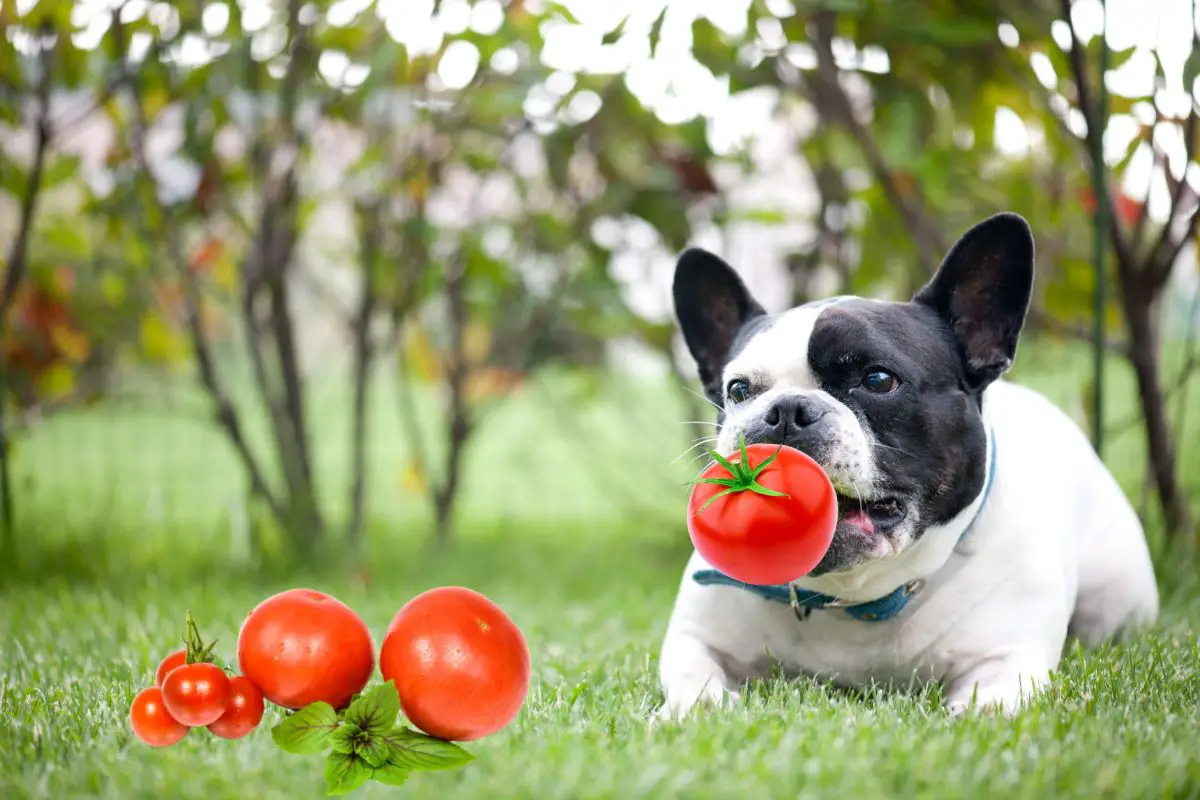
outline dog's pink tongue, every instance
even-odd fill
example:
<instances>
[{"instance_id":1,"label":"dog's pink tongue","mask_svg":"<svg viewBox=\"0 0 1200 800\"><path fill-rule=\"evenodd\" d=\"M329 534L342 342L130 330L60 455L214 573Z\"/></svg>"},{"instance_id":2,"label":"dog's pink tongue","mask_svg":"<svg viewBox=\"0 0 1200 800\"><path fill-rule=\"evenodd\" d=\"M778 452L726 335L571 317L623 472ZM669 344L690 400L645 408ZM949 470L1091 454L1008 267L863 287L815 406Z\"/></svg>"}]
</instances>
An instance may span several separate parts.
<instances>
[{"instance_id":1,"label":"dog's pink tongue","mask_svg":"<svg viewBox=\"0 0 1200 800\"><path fill-rule=\"evenodd\" d=\"M840 515L840 521L854 525L858 527L868 534L872 534L874 531L873 523L868 514L861 510L857 509L845 512Z\"/></svg>"}]
</instances>

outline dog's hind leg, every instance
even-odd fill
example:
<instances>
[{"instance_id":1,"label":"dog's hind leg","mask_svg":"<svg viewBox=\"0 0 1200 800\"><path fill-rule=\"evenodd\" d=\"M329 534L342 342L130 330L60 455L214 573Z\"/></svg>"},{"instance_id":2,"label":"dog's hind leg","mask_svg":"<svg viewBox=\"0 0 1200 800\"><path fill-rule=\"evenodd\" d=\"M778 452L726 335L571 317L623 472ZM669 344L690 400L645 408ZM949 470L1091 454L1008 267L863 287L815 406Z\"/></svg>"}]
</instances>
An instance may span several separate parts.
<instances>
[{"instance_id":1,"label":"dog's hind leg","mask_svg":"<svg viewBox=\"0 0 1200 800\"><path fill-rule=\"evenodd\" d=\"M1079 549L1079 580L1075 608L1068 629L1068 635L1090 648L1131 631L1152 624L1158 616L1159 597L1153 568L1140 524L1130 508L1128 514L1119 514L1100 530L1087 532Z\"/></svg>"}]
</instances>

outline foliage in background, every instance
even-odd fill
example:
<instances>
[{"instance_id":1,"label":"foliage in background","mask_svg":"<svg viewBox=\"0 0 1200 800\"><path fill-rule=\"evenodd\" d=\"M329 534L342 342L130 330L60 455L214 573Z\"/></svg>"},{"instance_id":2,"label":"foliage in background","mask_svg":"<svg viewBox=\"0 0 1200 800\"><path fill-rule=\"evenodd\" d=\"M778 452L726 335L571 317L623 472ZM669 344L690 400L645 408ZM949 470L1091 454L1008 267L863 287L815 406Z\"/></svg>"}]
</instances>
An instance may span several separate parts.
<instances>
[{"instance_id":1,"label":"foliage in background","mask_svg":"<svg viewBox=\"0 0 1200 800\"><path fill-rule=\"evenodd\" d=\"M429 497L437 542L449 537L469 446L507 397L531 389L540 370L561 367L603 376L610 342L635 339L664 362L681 388L691 380L674 357L673 325L635 313L611 268L615 243L601 231L612 221L649 225L663 262L702 232L784 222L789 215L770 206L748 211L730 198L739 182L774 167L754 160L750 141L718 156L706 116L668 125L638 99L625 75L551 70L541 58L549 28L580 24L563 4L510 1L483 23L457 26L432 49L408 49L394 36L382 3L288 2L248 12L240 3L133 3L86 18L71 3L42 1L29 7L0 6L7 47L0 48L1 123L26 137L0 148L0 187L14 210L0 304L0 412L21 408L20 425L76 400L110 398L111 376L124 371L194 367L214 420L237 455L254 505L298 553L331 539L331 508L345 509L342 540L359 549L365 524L374 383L395 380L410 457L405 480ZM792 301L830 290L905 297L928 277L958 232L999 208L1015 209L1034 222L1039 254L1035 324L1048 334L1086 339L1094 284L1087 246L1097 192L1089 174L1092 67L1100 39L1059 35L1072 14L1069 3L767 3L752 0L738 32L700 16L689 22L693 56L735 93L771 91L779 124L799 130L796 155L808 163L817 195L809 236L786 257ZM1174 160L1161 172L1171 184L1171 225L1151 222L1142 199L1113 191L1112 242L1119 290L1106 313L1107 345L1134 366L1157 492L1170 530L1183 531L1189 519L1165 408L1180 380L1161 376L1157 309L1169 269L1195 230L1196 196ZM303 356L304 296L343 279L353 290L327 301L347 347L351 458L345 487L320 479L310 393L314 372ZM1165 113L1154 96L1112 99L1111 114L1154 117L1140 126L1124 157L1105 165L1114 188L1138 151L1169 129L1186 136L1190 164L1196 136L1196 103L1185 117ZM638 26L627 20L603 35L604 44L645 40L652 58L670 18L695 14L673 3ZM106 135L102 164L85 166L65 143L83 126ZM1020 119L1031 143L1022 153L1000 153L994 135L998 115ZM475 63L453 87L438 76L449 61ZM436 386L440 409L424 413L415 395ZM11 452L11 422L0 416L0 449ZM251 421L266 412L266 438L253 436ZM1195 81L1195 57L1176 80ZM1030 65L1047 61L1054 82Z\"/></svg>"},{"instance_id":2,"label":"foliage in background","mask_svg":"<svg viewBox=\"0 0 1200 800\"><path fill-rule=\"evenodd\" d=\"M1153 478L1168 532L1180 536L1190 530L1189 511L1179 480L1179 463L1163 386L1159 308L1167 282L1186 245L1196 240L1200 194L1193 184L1198 105L1193 88L1200 71L1200 38L1192 4L1192 55L1178 75L1167 76L1160 58L1151 92L1143 97L1116 96L1103 118L1097 103L1093 61L1103 38L1077 32L1072 0L1057 2L992 4L924 3L919 5L869 2L819 6L780 17L752 2L747 27L760 35L748 59L746 41L728 38L704 19L692 24L697 58L736 87L781 87L781 106L799 101L816 112L818 123L803 147L818 176L822 205L811 259L796 259L799 281L831 251L844 286L860 292L883 282L905 297L931 274L957 232L999 208L1015 209L1033 222L1038 240L1038 283L1032 319L1050 332L1088 338L1096 280L1086 245L1098 194L1110 194L1107 220L1117 289L1099 326L1108 346L1134 366ZM1166 180L1171 197L1164 222L1151 222L1146 210L1151 187L1138 197L1119 188L1132 160L1142 149L1153 153L1155 179ZM1122 156L1099 162L1101 186L1093 185L1101 132L1111 127L1112 114L1140 121ZM1016 118L1031 142L1022 156L1000 158L993 137L998 111ZM1173 135L1183 139L1184 159L1168 159L1159 143ZM1183 87L1188 107L1181 114L1162 93ZM1114 70L1135 54L1132 47L1110 60ZM857 173L871 176L852 191L848 178ZM1109 345L1107 330L1122 329L1123 338ZM1172 378L1173 387L1186 384L1186 376ZM887 69L868 67L885 59Z\"/></svg>"}]
</instances>

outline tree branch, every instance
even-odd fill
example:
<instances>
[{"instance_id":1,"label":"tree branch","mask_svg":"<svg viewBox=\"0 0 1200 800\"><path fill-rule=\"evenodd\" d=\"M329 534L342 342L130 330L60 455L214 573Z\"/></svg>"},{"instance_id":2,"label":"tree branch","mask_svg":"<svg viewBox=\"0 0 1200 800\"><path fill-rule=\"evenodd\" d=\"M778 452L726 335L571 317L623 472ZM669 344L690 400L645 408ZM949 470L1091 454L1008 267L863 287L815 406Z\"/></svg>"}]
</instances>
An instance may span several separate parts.
<instances>
[{"instance_id":1,"label":"tree branch","mask_svg":"<svg viewBox=\"0 0 1200 800\"><path fill-rule=\"evenodd\" d=\"M307 494L312 494L312 467L303 393L299 375L299 366L290 313L290 287L286 277L292 264L297 236L296 211L298 192L297 168L303 146L295 124L302 65L308 49L306 33L299 21L301 0L289 0L287 25L292 48L281 91L282 122L286 146L290 151L290 159L282 180L271 232L272 249L267 271L273 331L284 389L284 405L295 439L295 449Z\"/></svg>"},{"instance_id":2,"label":"tree branch","mask_svg":"<svg viewBox=\"0 0 1200 800\"><path fill-rule=\"evenodd\" d=\"M286 426L283 405L276 392L267 365L262 344L266 336L258 311L257 300L264 285L268 246L268 223L272 216L270 209L271 180L269 167L270 149L267 145L265 126L260 119L250 138L250 155L251 173L260 188L260 206L257 225L252 234L253 245L243 259L240 307L246 330L246 344L256 385L266 408L277 455L289 498L295 493L296 478L291 467L297 462L292 454L292 437ZM253 96L261 95L262 91L256 64L247 53L247 83ZM280 524L287 524L286 516L278 517Z\"/></svg>"},{"instance_id":3,"label":"tree branch","mask_svg":"<svg viewBox=\"0 0 1200 800\"><path fill-rule=\"evenodd\" d=\"M219 377L208 339L203 329L200 294L195 275L186 258L179 237L179 226L170 217L169 209L158 204L156 210L162 229L154 231L148 221L152 216L144 213L140 218L148 241L166 245L166 256L182 277L186 322L202 383L213 405L213 416L225 433L247 473L252 494L263 499L274 518L281 521L285 519L282 506L265 479L265 475L247 440L237 411ZM127 87L133 107L133 118L131 126L131 149L138 175L153 182L146 154L146 125L142 115L141 99L137 77L131 75ZM114 36L119 57L123 57L125 45L120 23L114 13ZM158 198L152 185L147 197Z\"/></svg>"},{"instance_id":4,"label":"tree branch","mask_svg":"<svg viewBox=\"0 0 1200 800\"><path fill-rule=\"evenodd\" d=\"M359 221L360 259L363 276L362 294L352 322L353 344L353 390L352 413L350 513L346 535L349 544L356 552L360 546L365 512L366 454L369 375L373 354L370 333L370 325L378 304L378 271L380 223L378 202L359 207Z\"/></svg>"},{"instance_id":5,"label":"tree branch","mask_svg":"<svg viewBox=\"0 0 1200 800\"><path fill-rule=\"evenodd\" d=\"M385 227L378 197L358 205L360 256L363 279L363 292L350 320L353 343L353 383L351 514L347 529L347 538L352 548L358 549L365 516L365 463L369 373L375 352L370 335L370 325L381 304L381 239ZM396 262L407 268L404 278L393 288L390 307L393 334L398 340L405 318L417 300L419 283L428 267L428 255L420 236L409 237L407 225L415 223L423 227L425 223L424 199L414 200L415 211L400 223ZM438 166L418 157L410 130L400 137L399 154L395 168L385 178L386 186L406 186L411 179L413 167L418 165L432 175L436 175ZM416 409L407 381L401 379L401 414L413 449L413 457L422 475L427 475ZM391 130L389 125L382 125L371 138L385 142ZM403 375L408 370L402 343L399 347L399 365ZM420 250L421 258L411 257Z\"/></svg>"},{"instance_id":6,"label":"tree branch","mask_svg":"<svg viewBox=\"0 0 1200 800\"><path fill-rule=\"evenodd\" d=\"M1188 171L1196 155L1195 151L1198 123L1197 104L1191 96L1191 87L1186 87L1189 97L1189 113L1184 127L1185 155L1183 173L1173 192L1167 216L1158 240L1151 251L1148 262L1150 277L1156 287L1161 287L1169 277L1175 262L1186 243L1194 236L1200 216L1200 202L1187 222L1184 234L1177 240L1171 241L1172 228L1188 185ZM1189 21L1192 26L1192 42L1193 52L1200 51L1200 32L1195 28L1195 4L1194 0L1190 5Z\"/></svg>"},{"instance_id":7,"label":"tree branch","mask_svg":"<svg viewBox=\"0 0 1200 800\"><path fill-rule=\"evenodd\" d=\"M415 394L412 388L410 365L403 339L407 316L419 300L419 286L432 265L428 238L425 234L428 227L427 194L413 198L413 210L400 229L400 263L407 272L399 290L393 295L389 310L393 335L397 342L399 375L398 384L400 417L410 449L410 457L416 470L430 485L428 492L430 500L434 499L429 469L430 461L423 436ZM442 156L431 156L425 148L414 144L408 162L424 170L430 187L438 186L442 169Z\"/></svg>"},{"instance_id":8,"label":"tree branch","mask_svg":"<svg viewBox=\"0 0 1200 800\"><path fill-rule=\"evenodd\" d=\"M1103 120L1097 119L1097 112L1092 100L1092 94L1083 53L1070 13L1072 0L1060 0L1060 9L1070 31L1071 45L1068 55L1077 96L1077 104L1085 119L1086 133L1085 137L1087 160L1092 167L1096 168L1096 154L1102 152ZM1124 281L1132 277L1136 260L1120 226L1119 216L1115 213L1108 213L1107 218L1111 243L1116 255L1116 266ZM1114 193L1106 183L1094 188L1097 193L1104 192L1110 211L1118 207L1113 201ZM1074 133L1069 131L1063 119L1055 114L1064 128L1074 138Z\"/></svg>"},{"instance_id":9,"label":"tree branch","mask_svg":"<svg viewBox=\"0 0 1200 800\"><path fill-rule=\"evenodd\" d=\"M824 108L838 122L845 126L858 143L875 179L880 183L886 194L905 222L914 240L924 267L929 274L935 272L947 250L946 243L941 231L927 216L925 203L917 188L911 196L901 189L877 142L869 129L856 118L851 101L839 79L840 71L833 56L832 44L836 15L834 11L822 10L815 14L816 33L813 41L818 59L818 74L820 85L817 91L818 109Z\"/></svg>"},{"instance_id":10,"label":"tree branch","mask_svg":"<svg viewBox=\"0 0 1200 800\"><path fill-rule=\"evenodd\" d=\"M1164 223L1158 239L1148 257L1149 278L1157 288L1162 286L1168 278L1181 250L1194 235L1200 218L1200 205L1193 209L1190 216L1187 220L1184 233L1177 239L1172 240L1172 228L1174 224L1185 194L1189 187L1187 174L1195 156L1195 141L1197 136L1198 118L1196 105L1193 100L1185 128L1185 142L1186 154L1183 173L1172 195L1167 217ZM1194 46L1200 49L1200 42L1194 41Z\"/></svg>"},{"instance_id":11,"label":"tree branch","mask_svg":"<svg viewBox=\"0 0 1200 800\"><path fill-rule=\"evenodd\" d=\"M266 127L260 120L252 136L251 153L252 171L261 188L257 229L251 254L245 261L242 312L247 326L252 367L260 392L271 413L272 432L289 496L289 518L285 523L303 546L319 537L324 529L314 484L303 391L290 314L289 280L296 240L297 168L303 147L295 124L300 84L307 48L306 33L300 22L300 0L289 0L287 7L287 33L291 51L280 89L279 126L283 146L270 146ZM275 365L278 369L279 392L276 387L263 345L267 339L273 345ZM254 94L260 93L258 66L248 57L249 83ZM285 160L278 178L272 172L273 156ZM260 318L260 301L266 298L266 321Z\"/></svg>"},{"instance_id":12,"label":"tree branch","mask_svg":"<svg viewBox=\"0 0 1200 800\"><path fill-rule=\"evenodd\" d=\"M460 482L462 453L473 427L466 395L469 368L465 346L465 333L469 321L466 300L466 262L460 251L448 259L446 282L444 287L450 326L450 352L447 373L448 402L447 447L445 470L440 482L432 487L436 518L435 541L438 546L445 546L450 533L451 515Z\"/></svg>"},{"instance_id":13,"label":"tree branch","mask_svg":"<svg viewBox=\"0 0 1200 800\"><path fill-rule=\"evenodd\" d=\"M18 229L7 259L3 285L0 291L0 337L7 329L7 316L27 268L28 247L44 174L46 158L53 135L49 120L53 69L57 46L57 38L54 46L45 46L41 52L41 73L36 91L39 108L35 123L35 141L34 158L20 203ZM2 356L0 356L0 511L4 534L2 544L5 555L11 557L15 547L13 536L13 501L9 463L9 447L5 416L7 384Z\"/></svg>"},{"instance_id":14,"label":"tree branch","mask_svg":"<svg viewBox=\"0 0 1200 800\"><path fill-rule=\"evenodd\" d=\"M1094 343L1095 338L1092 332L1083 326L1070 324L1054 317L1042 309L1035 307L1031 307L1028 314L1029 320L1034 326L1053 335L1063 336L1088 343ZM1115 354L1125 357L1129 357L1129 349L1126 343L1106 338L1104 345L1105 349Z\"/></svg>"},{"instance_id":15,"label":"tree branch","mask_svg":"<svg viewBox=\"0 0 1200 800\"><path fill-rule=\"evenodd\" d=\"M42 49L41 70L36 95L39 107L34 126L34 158L20 203L18 229L9 251L0 302L0 325L5 321L16 291L25 274L29 240L31 235L45 169L46 158L53 138L53 131L50 122L50 98L52 86L52 74L56 45Z\"/></svg>"},{"instance_id":16,"label":"tree branch","mask_svg":"<svg viewBox=\"0 0 1200 800\"><path fill-rule=\"evenodd\" d=\"M1191 382L1192 375L1200 369L1200 353L1190 346L1187 358L1181 366L1175 376L1163 389L1163 406L1168 405L1172 398L1178 393L1182 396L1186 396L1187 389ZM1114 424L1106 431L1111 435L1117 435L1143 422L1145 418L1143 414L1136 412ZM1180 429L1179 434L1182 442L1184 438Z\"/></svg>"},{"instance_id":17,"label":"tree branch","mask_svg":"<svg viewBox=\"0 0 1200 800\"><path fill-rule=\"evenodd\" d=\"M1149 198L1154 184L1154 173L1164 155L1159 148L1154 145L1155 136L1161 117L1156 113L1156 118L1151 127L1148 139L1154 154L1154 159L1148 177L1146 190L1143 194L1141 204L1141 211L1135 224L1131 237L1131 249L1133 253L1140 253L1146 224L1148 217Z\"/></svg>"},{"instance_id":18,"label":"tree branch","mask_svg":"<svg viewBox=\"0 0 1200 800\"><path fill-rule=\"evenodd\" d=\"M183 276L183 280L186 320L202 383L214 404L214 416L228 437L247 472L251 485L252 493L262 498L277 521L285 520L284 508L266 482L264 471L252 451L241 424L240 416L219 378L207 336L203 329L200 294L195 275L183 259L179 243L172 242L173 259ZM177 235L167 234L173 239Z\"/></svg>"},{"instance_id":19,"label":"tree branch","mask_svg":"<svg viewBox=\"0 0 1200 800\"><path fill-rule=\"evenodd\" d=\"M1188 357L1177 381L1183 382L1178 388L1179 398L1176 414L1176 434L1180 441L1178 457L1184 464L1183 447L1188 441L1186 434L1186 412L1188 408L1188 395L1192 382L1188 380L1192 371L1200 366L1200 353L1196 349L1197 329L1200 322L1200 287L1194 291L1190 306L1186 332L1183 345Z\"/></svg>"},{"instance_id":20,"label":"tree branch","mask_svg":"<svg viewBox=\"0 0 1200 800\"><path fill-rule=\"evenodd\" d=\"M107 81L96 96L80 104L80 109L73 113L64 113L61 119L56 120L52 126L55 132L60 134L68 132L79 126L117 94L118 90L130 79L130 70L126 67L126 62L122 60L116 74Z\"/></svg>"}]
</instances>

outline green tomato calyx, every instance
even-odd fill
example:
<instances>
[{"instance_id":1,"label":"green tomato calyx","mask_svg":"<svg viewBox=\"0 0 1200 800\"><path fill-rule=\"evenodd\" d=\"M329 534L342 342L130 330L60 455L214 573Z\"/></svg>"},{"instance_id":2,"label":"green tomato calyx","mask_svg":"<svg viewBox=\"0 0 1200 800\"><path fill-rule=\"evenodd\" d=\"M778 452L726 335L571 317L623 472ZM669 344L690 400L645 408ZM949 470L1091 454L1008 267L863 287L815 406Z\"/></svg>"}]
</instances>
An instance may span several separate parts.
<instances>
[{"instance_id":1,"label":"green tomato calyx","mask_svg":"<svg viewBox=\"0 0 1200 800\"><path fill-rule=\"evenodd\" d=\"M788 497L785 493L779 492L762 485L757 479L775 459L783 447L782 443L777 450L755 466L751 465L743 432L739 437L740 461L733 461L710 449L706 449L709 455L731 475L727 478L697 478L692 485L709 484L726 487L714 495L696 512L697 516L719 498L732 494L745 491L751 491L764 496L779 497Z\"/></svg>"}]
</instances>

